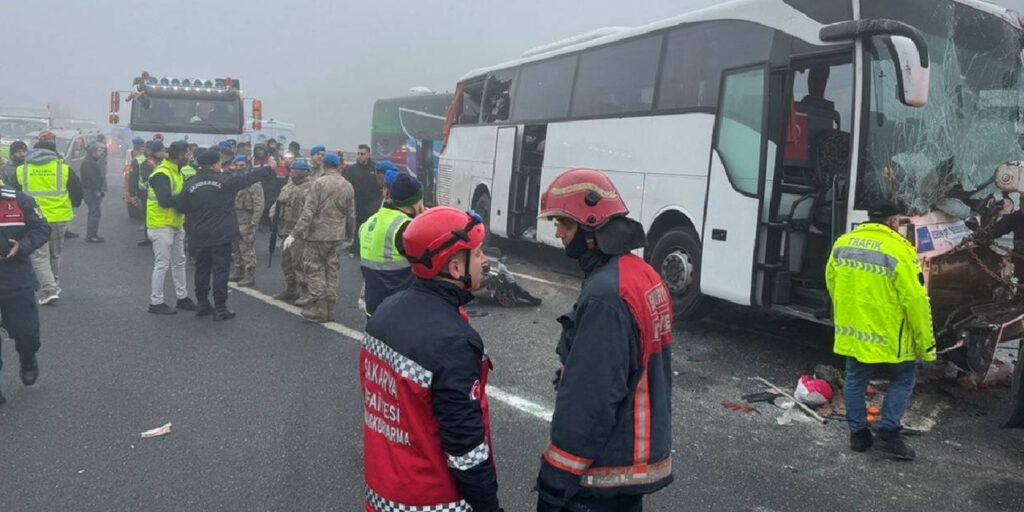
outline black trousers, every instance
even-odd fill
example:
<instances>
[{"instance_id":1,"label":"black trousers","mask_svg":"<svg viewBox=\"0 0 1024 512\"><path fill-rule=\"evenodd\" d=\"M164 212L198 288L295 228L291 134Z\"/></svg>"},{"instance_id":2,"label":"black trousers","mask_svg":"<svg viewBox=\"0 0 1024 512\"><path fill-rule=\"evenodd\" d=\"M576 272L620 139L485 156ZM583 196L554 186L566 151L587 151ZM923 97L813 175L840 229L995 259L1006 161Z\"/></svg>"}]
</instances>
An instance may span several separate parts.
<instances>
[{"instance_id":1,"label":"black trousers","mask_svg":"<svg viewBox=\"0 0 1024 512\"><path fill-rule=\"evenodd\" d=\"M4 326L10 336L15 342L16 351L22 356L34 355L40 349L40 324L37 304L34 291L28 290L19 294L0 299L0 316L2 316ZM0 369L3 365L2 359L0 360Z\"/></svg>"},{"instance_id":2,"label":"black trousers","mask_svg":"<svg viewBox=\"0 0 1024 512\"><path fill-rule=\"evenodd\" d=\"M102 192L95 190L84 190L84 195L83 199L88 208L87 227L87 237L98 236L98 232L101 216L101 204L104 197Z\"/></svg>"},{"instance_id":3,"label":"black trousers","mask_svg":"<svg viewBox=\"0 0 1024 512\"><path fill-rule=\"evenodd\" d=\"M195 259L195 274L194 281L197 301L201 304L209 302L209 296L212 283L214 305L221 306L226 304L228 296L228 282L231 264L231 243L214 246L192 248L191 253Z\"/></svg>"},{"instance_id":4,"label":"black trousers","mask_svg":"<svg viewBox=\"0 0 1024 512\"><path fill-rule=\"evenodd\" d=\"M634 495L632 496L622 496L605 500L574 499L564 507L560 507L549 504L538 498L537 512L642 512L642 495Z\"/></svg>"}]
</instances>

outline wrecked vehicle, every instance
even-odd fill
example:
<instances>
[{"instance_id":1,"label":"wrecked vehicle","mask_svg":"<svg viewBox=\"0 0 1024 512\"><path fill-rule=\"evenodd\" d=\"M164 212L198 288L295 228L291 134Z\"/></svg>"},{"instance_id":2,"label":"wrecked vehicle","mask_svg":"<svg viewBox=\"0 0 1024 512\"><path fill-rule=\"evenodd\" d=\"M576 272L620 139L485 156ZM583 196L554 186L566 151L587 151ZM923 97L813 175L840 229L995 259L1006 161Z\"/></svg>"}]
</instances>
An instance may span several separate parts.
<instances>
[{"instance_id":1,"label":"wrecked vehicle","mask_svg":"<svg viewBox=\"0 0 1024 512\"><path fill-rule=\"evenodd\" d=\"M989 373L994 345L1019 338L1024 303L1012 270L1012 255L997 243L982 243L971 234L994 221L1006 195L994 183L993 174L1002 163L1024 158L1020 144L1022 101L1021 17L1015 12L975 0L739 0L637 27L608 27L529 50L520 59L470 71L459 82L445 122L445 138L438 168L438 204L480 211L491 235L560 246L550 222L537 222L539 192L567 167L599 168L612 179L635 220L643 225L650 243L643 256L659 271L672 293L677 318L699 318L715 300L767 308L819 322L830 322L830 302L823 273L834 239L867 219L867 206L878 197L895 197L908 207L904 233L916 242L925 267L943 356L977 377Z\"/></svg>"}]
</instances>

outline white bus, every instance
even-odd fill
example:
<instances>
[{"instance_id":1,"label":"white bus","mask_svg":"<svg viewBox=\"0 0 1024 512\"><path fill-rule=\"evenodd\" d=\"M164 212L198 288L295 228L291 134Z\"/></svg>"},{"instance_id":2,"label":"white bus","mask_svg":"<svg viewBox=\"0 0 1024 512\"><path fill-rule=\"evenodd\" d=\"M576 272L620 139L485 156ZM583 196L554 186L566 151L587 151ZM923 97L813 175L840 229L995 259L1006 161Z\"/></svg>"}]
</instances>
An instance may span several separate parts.
<instances>
[{"instance_id":1,"label":"white bus","mask_svg":"<svg viewBox=\"0 0 1024 512\"><path fill-rule=\"evenodd\" d=\"M650 242L643 255L660 271L674 295L678 317L697 317L710 296L738 304L768 307L813 320L829 322L829 302L823 271L833 239L866 219L867 206L876 198L895 195L912 214L904 230L916 241L927 270L938 327L962 321L956 308L975 300L993 300L1006 285L1007 259L978 246L965 256L959 243L976 221L989 222L993 172L1000 163L1022 157L1017 134L1022 116L1021 20L1016 13L976 0L745 0L726 3L636 28L602 29L526 52L522 59L472 71L459 80L455 100L449 112L445 147L439 163L438 203L481 212L494 235L558 245L552 224L536 220L540 192L562 171L576 167L599 168L613 179L634 216L645 228ZM946 347L963 346L961 332L946 337ZM1024 314L1020 306L993 323ZM989 357L968 366L988 369Z\"/></svg>"}]
</instances>

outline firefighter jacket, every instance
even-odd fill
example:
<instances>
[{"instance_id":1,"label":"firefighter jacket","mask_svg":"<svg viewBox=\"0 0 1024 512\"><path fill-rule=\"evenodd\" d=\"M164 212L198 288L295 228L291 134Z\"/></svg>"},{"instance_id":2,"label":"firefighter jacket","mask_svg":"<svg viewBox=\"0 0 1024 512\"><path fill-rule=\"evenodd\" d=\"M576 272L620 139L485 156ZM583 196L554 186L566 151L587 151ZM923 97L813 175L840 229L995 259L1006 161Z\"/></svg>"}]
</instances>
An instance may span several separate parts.
<instances>
[{"instance_id":1,"label":"firefighter jacket","mask_svg":"<svg viewBox=\"0 0 1024 512\"><path fill-rule=\"evenodd\" d=\"M364 474L366 485L366 510L372 512L415 510L421 512L490 512L498 509L497 484L490 439L488 408L485 386L491 365L480 337L470 325L462 307L474 297L453 285L437 281L417 280L411 287L387 298L368 321L360 358L361 381L364 399Z\"/></svg>"},{"instance_id":2,"label":"firefighter jacket","mask_svg":"<svg viewBox=\"0 0 1024 512\"><path fill-rule=\"evenodd\" d=\"M563 366L551 427L550 443L544 451L537 486L541 501L562 507L574 498L597 499L652 493L672 482L671 355L670 351L672 316L671 295L658 274L636 255L608 256L597 250L590 250L579 259L586 275L581 292L572 312L557 319L563 328L557 351Z\"/></svg>"},{"instance_id":3,"label":"firefighter jacket","mask_svg":"<svg viewBox=\"0 0 1024 512\"><path fill-rule=\"evenodd\" d=\"M826 283L833 302L835 335L834 352L840 355L852 357L863 363L895 363L917 360L933 361L936 356L930 304L915 247L898 233L884 225L876 223L860 224L854 231L841 235L834 245L826 269Z\"/></svg>"},{"instance_id":4,"label":"firefighter jacket","mask_svg":"<svg viewBox=\"0 0 1024 512\"><path fill-rule=\"evenodd\" d=\"M7 299L21 294L34 292L38 284L29 255L48 242L51 229L34 199L27 194L8 187L0 187L0 236L4 241L15 240L19 244L18 253L12 258L0 260L0 300Z\"/></svg>"}]
</instances>

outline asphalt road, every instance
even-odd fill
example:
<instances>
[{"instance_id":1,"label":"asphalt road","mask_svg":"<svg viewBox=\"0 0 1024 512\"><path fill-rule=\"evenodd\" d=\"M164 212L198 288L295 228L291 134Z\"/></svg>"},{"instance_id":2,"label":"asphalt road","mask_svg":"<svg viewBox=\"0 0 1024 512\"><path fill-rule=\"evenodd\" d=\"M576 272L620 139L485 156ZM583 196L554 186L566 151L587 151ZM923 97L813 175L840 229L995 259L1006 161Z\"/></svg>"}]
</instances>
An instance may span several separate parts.
<instances>
[{"instance_id":1,"label":"asphalt road","mask_svg":"<svg viewBox=\"0 0 1024 512\"><path fill-rule=\"evenodd\" d=\"M0 511L361 510L361 405L357 370L358 344L339 332L360 332L364 324L355 305L360 281L356 260L343 256L337 326L332 329L305 323L291 311L235 290L229 304L240 316L234 321L218 323L184 314L168 317L146 314L152 252L134 245L141 237L116 194L107 197L101 231L108 243L90 246L81 239L66 242L62 277L64 293L58 305L42 308L43 339L40 382L28 389L17 380L17 356L9 339L0 348L7 365L0 378L8 403L0 408ZM910 440L920 455L914 463L898 463L848 451L844 423L778 425L781 409L761 404L750 414L726 409L721 405L763 388L749 379L757 375L789 387L815 364L832 362L827 329L742 308L721 307L708 320L676 325L674 355L675 484L646 500L647 510L781 511L826 510L1015 511L1024 509L1024 432L997 428L1007 412L1007 389L968 391L953 383L933 382L920 385L909 419L928 431ZM510 269L545 281L520 278L524 286L545 300L540 307L503 308L485 297L470 307L474 326L481 332L497 365L491 383L507 395L548 409L553 406L552 375L557 325L553 318L571 306L577 279L571 264L555 251L505 244ZM508 512L534 510L535 496L531 490L547 435L547 421L505 399L491 407L502 503ZM283 287L276 254L274 269L266 269L266 233L261 233L257 290L272 295ZM141 440L140 432L172 422L169 436ZM75 221L75 230L84 234L85 208Z\"/></svg>"}]
</instances>

